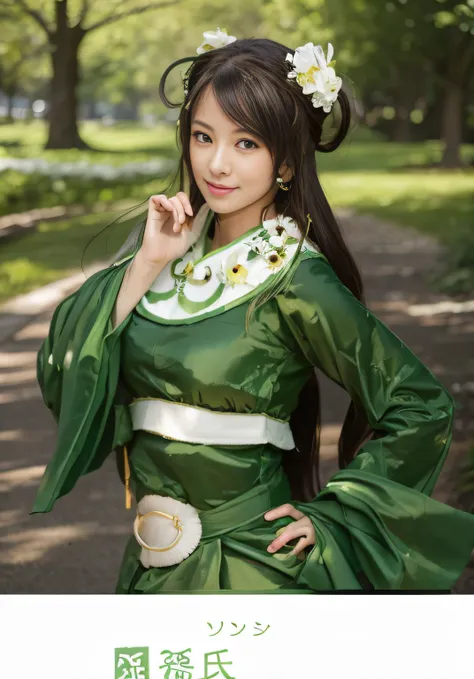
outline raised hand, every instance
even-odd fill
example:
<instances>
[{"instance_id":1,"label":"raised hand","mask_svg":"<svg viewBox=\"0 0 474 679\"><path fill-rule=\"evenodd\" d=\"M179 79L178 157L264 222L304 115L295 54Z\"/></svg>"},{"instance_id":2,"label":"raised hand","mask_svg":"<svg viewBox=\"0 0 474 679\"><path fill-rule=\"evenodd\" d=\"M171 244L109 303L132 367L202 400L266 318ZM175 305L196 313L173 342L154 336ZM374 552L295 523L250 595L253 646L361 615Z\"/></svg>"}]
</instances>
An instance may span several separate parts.
<instances>
[{"instance_id":1,"label":"raised hand","mask_svg":"<svg viewBox=\"0 0 474 679\"><path fill-rule=\"evenodd\" d=\"M192 227L195 223L193 212L188 196L183 192L179 192L173 197L169 198L164 194L152 195L149 200L149 206L146 225L140 253L142 260L153 265L171 261L183 255L197 239L200 234Z\"/></svg>"}]
</instances>

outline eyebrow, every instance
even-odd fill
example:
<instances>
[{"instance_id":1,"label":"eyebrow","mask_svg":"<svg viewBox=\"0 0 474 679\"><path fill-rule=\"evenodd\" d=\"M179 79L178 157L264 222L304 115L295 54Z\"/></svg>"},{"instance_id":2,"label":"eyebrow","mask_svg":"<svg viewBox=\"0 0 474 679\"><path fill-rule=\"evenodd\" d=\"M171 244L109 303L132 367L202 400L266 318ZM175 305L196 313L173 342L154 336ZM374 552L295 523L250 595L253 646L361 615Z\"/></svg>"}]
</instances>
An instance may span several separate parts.
<instances>
[{"instance_id":1,"label":"eyebrow","mask_svg":"<svg viewBox=\"0 0 474 679\"><path fill-rule=\"evenodd\" d=\"M198 124L204 127L205 127L211 131L214 131L213 127L210 125L202 121L195 119L192 122L192 124ZM247 129L240 127L236 128L234 128L233 132L236 133L240 133L240 132L252 134L253 136L257 136L247 130Z\"/></svg>"}]
</instances>

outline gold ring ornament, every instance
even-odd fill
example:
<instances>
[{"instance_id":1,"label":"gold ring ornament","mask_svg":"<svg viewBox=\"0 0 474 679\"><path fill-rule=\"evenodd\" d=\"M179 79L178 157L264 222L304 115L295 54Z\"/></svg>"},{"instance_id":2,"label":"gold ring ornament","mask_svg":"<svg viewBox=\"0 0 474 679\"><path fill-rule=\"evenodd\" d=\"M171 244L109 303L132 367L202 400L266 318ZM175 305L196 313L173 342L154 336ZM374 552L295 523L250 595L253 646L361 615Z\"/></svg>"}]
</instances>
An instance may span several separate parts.
<instances>
[{"instance_id":1,"label":"gold ring ornament","mask_svg":"<svg viewBox=\"0 0 474 679\"><path fill-rule=\"evenodd\" d=\"M202 533L202 525L197 510L191 505L169 497L149 494L143 497L138 504L133 528L135 537L138 543L142 547L140 561L145 568L156 567L166 567L179 563L189 556L199 545Z\"/></svg>"}]
</instances>

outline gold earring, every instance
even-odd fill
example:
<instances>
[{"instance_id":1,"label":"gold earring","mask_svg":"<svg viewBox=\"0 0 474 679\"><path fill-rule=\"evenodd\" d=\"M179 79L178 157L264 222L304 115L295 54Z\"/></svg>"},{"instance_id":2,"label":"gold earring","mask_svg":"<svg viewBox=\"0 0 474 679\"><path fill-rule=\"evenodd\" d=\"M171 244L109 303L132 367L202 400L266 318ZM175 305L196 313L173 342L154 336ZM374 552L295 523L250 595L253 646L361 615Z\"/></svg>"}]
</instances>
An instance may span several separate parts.
<instances>
[{"instance_id":1,"label":"gold earring","mask_svg":"<svg viewBox=\"0 0 474 679\"><path fill-rule=\"evenodd\" d=\"M282 190L287 191L290 189L291 184L292 183L288 182L288 186L285 186L282 177L278 176L276 180L279 186Z\"/></svg>"}]
</instances>

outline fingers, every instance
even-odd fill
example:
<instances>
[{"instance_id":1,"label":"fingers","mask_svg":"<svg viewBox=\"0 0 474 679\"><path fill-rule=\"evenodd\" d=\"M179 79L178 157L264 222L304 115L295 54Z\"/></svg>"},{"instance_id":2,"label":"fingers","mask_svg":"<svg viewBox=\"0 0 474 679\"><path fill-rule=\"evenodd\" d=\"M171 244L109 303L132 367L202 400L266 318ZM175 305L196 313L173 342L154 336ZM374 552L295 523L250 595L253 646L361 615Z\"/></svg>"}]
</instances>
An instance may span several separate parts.
<instances>
[{"instance_id":1,"label":"fingers","mask_svg":"<svg viewBox=\"0 0 474 679\"><path fill-rule=\"evenodd\" d=\"M191 204L188 197L185 192L178 192L176 195L181 201L184 207L186 212L189 216L193 216L193 212Z\"/></svg>"},{"instance_id":2,"label":"fingers","mask_svg":"<svg viewBox=\"0 0 474 679\"><path fill-rule=\"evenodd\" d=\"M310 544L315 544L315 536L314 529L310 520L308 517L304 517L296 522L287 526L283 532L267 546L267 551L272 553L277 551L283 547L284 545L298 537L304 537L304 546L300 548L301 540L294 549L292 553L295 554L295 551L298 547L299 551Z\"/></svg>"},{"instance_id":3,"label":"fingers","mask_svg":"<svg viewBox=\"0 0 474 679\"><path fill-rule=\"evenodd\" d=\"M178 192L176 196L169 198L164 194L154 195L150 199L155 209L160 212L167 211L172 212L174 221L173 226L173 230L176 232L180 232L184 223L186 222L186 212L189 216L193 216L193 212L191 204L187 196L184 192Z\"/></svg>"},{"instance_id":4,"label":"fingers","mask_svg":"<svg viewBox=\"0 0 474 679\"><path fill-rule=\"evenodd\" d=\"M186 221L186 216L183 205L178 197L175 196L169 199L173 206L174 221L173 230L177 232L181 231L182 224Z\"/></svg>"},{"instance_id":5,"label":"fingers","mask_svg":"<svg viewBox=\"0 0 474 679\"><path fill-rule=\"evenodd\" d=\"M271 553L275 552L282 548L284 545L298 537L302 537L290 554L294 555L298 554L309 545L315 544L316 538L314 527L310 519L302 512L289 503L284 504L269 511L264 514L265 520L274 520L288 515L296 520L277 532L277 536L266 549Z\"/></svg>"},{"instance_id":6,"label":"fingers","mask_svg":"<svg viewBox=\"0 0 474 679\"><path fill-rule=\"evenodd\" d=\"M303 518L305 514L298 510L292 505L288 503L286 503L269 511L264 514L264 518L269 521L286 516L290 516L296 520Z\"/></svg>"},{"instance_id":7,"label":"fingers","mask_svg":"<svg viewBox=\"0 0 474 679\"><path fill-rule=\"evenodd\" d=\"M302 537L298 542L291 552L290 551L289 556L292 555L296 556L300 554L305 548L314 544L315 544L315 541L310 541L312 540L308 537Z\"/></svg>"},{"instance_id":8,"label":"fingers","mask_svg":"<svg viewBox=\"0 0 474 679\"><path fill-rule=\"evenodd\" d=\"M172 211L173 209L172 204L165 194L160 194L151 196L149 202L154 209L159 212Z\"/></svg>"}]
</instances>

